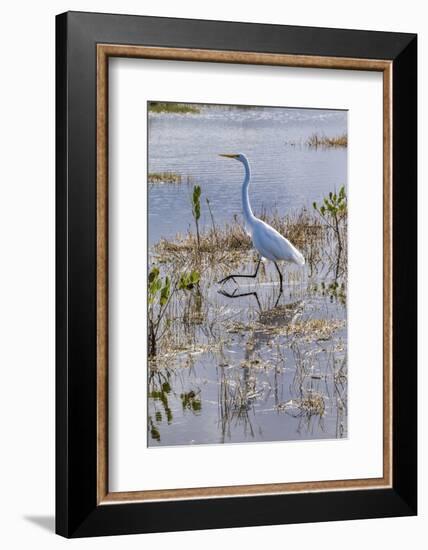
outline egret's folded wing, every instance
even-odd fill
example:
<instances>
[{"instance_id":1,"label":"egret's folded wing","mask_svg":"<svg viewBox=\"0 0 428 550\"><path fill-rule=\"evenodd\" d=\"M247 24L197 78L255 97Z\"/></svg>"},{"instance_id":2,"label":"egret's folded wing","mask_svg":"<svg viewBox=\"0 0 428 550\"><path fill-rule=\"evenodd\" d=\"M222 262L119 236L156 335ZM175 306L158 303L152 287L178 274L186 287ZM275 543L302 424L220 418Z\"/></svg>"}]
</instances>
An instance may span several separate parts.
<instances>
[{"instance_id":1,"label":"egret's folded wing","mask_svg":"<svg viewBox=\"0 0 428 550\"><path fill-rule=\"evenodd\" d=\"M263 242L263 247L279 260L283 260L293 262L299 265L304 265L305 261L303 256L292 244L289 240L284 237L277 231L269 225L264 223L260 230L261 235L260 236Z\"/></svg>"}]
</instances>

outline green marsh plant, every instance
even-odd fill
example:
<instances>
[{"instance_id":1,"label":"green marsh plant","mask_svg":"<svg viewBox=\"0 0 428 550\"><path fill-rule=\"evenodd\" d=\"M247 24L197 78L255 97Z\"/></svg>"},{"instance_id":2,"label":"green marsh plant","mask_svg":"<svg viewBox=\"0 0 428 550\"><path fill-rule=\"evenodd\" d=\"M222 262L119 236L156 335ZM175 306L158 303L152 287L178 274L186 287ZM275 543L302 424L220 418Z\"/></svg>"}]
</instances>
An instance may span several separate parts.
<instances>
[{"instance_id":1,"label":"green marsh plant","mask_svg":"<svg viewBox=\"0 0 428 550\"><path fill-rule=\"evenodd\" d=\"M200 276L198 271L184 272L178 275L176 283L171 285L171 280L169 276L161 277L159 267L155 266L150 271L148 277L148 319L149 357L154 358L157 354L157 345L161 336L159 333L161 322L175 293L181 291L190 291L199 284Z\"/></svg>"},{"instance_id":2,"label":"green marsh plant","mask_svg":"<svg viewBox=\"0 0 428 550\"><path fill-rule=\"evenodd\" d=\"M319 205L315 202L313 203L313 207L323 220L328 227L333 231L337 242L337 250L336 277L338 274L339 266L344 246L343 227L347 218L347 198L345 188L342 184L338 193L330 192L328 196L323 199L323 203Z\"/></svg>"},{"instance_id":3,"label":"green marsh plant","mask_svg":"<svg viewBox=\"0 0 428 550\"><path fill-rule=\"evenodd\" d=\"M201 211L201 205L200 201L201 195L201 188L198 184L193 187L192 200L192 214L195 222L198 247L198 251L200 248L200 239L199 226L199 222Z\"/></svg>"}]
</instances>

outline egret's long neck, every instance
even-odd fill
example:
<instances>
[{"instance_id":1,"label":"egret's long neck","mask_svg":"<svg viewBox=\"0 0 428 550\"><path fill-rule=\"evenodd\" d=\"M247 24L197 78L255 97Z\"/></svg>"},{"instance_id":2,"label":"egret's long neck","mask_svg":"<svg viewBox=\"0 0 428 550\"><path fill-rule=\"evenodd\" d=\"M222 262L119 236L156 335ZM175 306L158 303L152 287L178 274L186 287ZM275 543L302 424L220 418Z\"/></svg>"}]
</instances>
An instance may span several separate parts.
<instances>
[{"instance_id":1,"label":"egret's long neck","mask_svg":"<svg viewBox=\"0 0 428 550\"><path fill-rule=\"evenodd\" d=\"M255 217L251 208L248 191L249 186L250 182L251 174L250 168L248 160L244 158L242 161L245 171L245 175L244 180L242 186L242 197L243 213L245 222L251 227Z\"/></svg>"}]
</instances>

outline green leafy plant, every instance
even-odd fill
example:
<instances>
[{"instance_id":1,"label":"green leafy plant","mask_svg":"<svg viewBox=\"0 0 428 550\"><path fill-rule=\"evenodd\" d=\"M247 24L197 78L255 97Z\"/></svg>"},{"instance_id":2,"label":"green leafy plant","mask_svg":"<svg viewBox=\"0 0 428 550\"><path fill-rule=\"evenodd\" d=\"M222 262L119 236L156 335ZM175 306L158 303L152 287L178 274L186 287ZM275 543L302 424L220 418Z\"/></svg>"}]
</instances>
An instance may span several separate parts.
<instances>
[{"instance_id":1,"label":"green leafy plant","mask_svg":"<svg viewBox=\"0 0 428 550\"><path fill-rule=\"evenodd\" d=\"M198 184L193 187L192 200L192 214L194 218L196 227L197 238L198 246L198 250L200 247L199 221L200 218L201 210L200 197L201 199L201 188Z\"/></svg>"},{"instance_id":2,"label":"green leafy plant","mask_svg":"<svg viewBox=\"0 0 428 550\"><path fill-rule=\"evenodd\" d=\"M162 279L158 266L154 266L149 272L148 279L148 317L149 325L148 329L149 345L149 357L155 357L157 352L157 343L159 339L159 329L163 318L174 293L178 291L190 291L199 283L200 275L198 271L184 272L178 275L176 282L173 286L170 279L167 275Z\"/></svg>"},{"instance_id":3,"label":"green leafy plant","mask_svg":"<svg viewBox=\"0 0 428 550\"><path fill-rule=\"evenodd\" d=\"M200 274L196 271L192 271L189 273L185 273L181 274L178 284L178 289L181 290L191 290L195 287L194 286L198 284L200 279Z\"/></svg>"},{"instance_id":4,"label":"green leafy plant","mask_svg":"<svg viewBox=\"0 0 428 550\"><path fill-rule=\"evenodd\" d=\"M338 250L337 257L337 272L343 249L342 225L347 216L347 199L345 187L341 186L338 193L334 192L330 192L328 196L323 199L323 203L319 205L315 202L313 203L313 207L324 221L328 227L332 229L337 241Z\"/></svg>"}]
</instances>

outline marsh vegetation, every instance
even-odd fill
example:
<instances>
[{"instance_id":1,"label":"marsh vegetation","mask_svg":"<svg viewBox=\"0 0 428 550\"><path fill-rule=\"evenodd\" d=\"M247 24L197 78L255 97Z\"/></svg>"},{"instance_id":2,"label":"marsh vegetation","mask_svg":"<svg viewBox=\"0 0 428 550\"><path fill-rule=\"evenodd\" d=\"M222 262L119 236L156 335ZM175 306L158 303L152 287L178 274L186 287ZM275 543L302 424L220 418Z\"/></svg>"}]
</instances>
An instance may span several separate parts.
<instances>
[{"instance_id":1,"label":"marsh vegetation","mask_svg":"<svg viewBox=\"0 0 428 550\"><path fill-rule=\"evenodd\" d=\"M342 438L347 436L347 216L346 188L338 182L337 175L327 169L322 193L317 185L307 188L305 199L297 198L284 208L281 202L264 204L257 200L258 180L249 191L255 199L255 213L289 239L303 254L306 260L305 267L283 264L284 291L279 293L277 273L271 263L262 263L256 279L246 282L230 280L222 287L216 283L230 272L253 273L259 259L243 226L239 205L235 207L241 179L239 171L232 172L228 164L221 176L223 193L228 180L236 182L227 189L228 200L219 202L212 176L194 166L192 171L180 172L192 177L193 184L184 188L166 184L161 190L155 185L149 191L148 349L149 353L148 396L148 445L168 445L332 438ZM177 208L167 210L175 222L171 227L158 217L172 196ZM241 109L242 117L252 118L252 110ZM158 129L164 131L169 118L166 114ZM235 137L237 129L234 121L227 120ZM318 151L314 151L311 158L319 165ZM157 168L159 159L153 154L152 160Z\"/></svg>"},{"instance_id":2,"label":"marsh vegetation","mask_svg":"<svg viewBox=\"0 0 428 550\"><path fill-rule=\"evenodd\" d=\"M176 173L169 171L164 172L156 172L148 174L148 184L181 184L183 179L181 174Z\"/></svg>"},{"instance_id":3,"label":"marsh vegetation","mask_svg":"<svg viewBox=\"0 0 428 550\"><path fill-rule=\"evenodd\" d=\"M322 147L320 148L339 147L348 147L348 138L346 133L340 135L334 136L329 136L322 134L314 133L307 139L306 144L310 147L315 148Z\"/></svg>"},{"instance_id":4,"label":"marsh vegetation","mask_svg":"<svg viewBox=\"0 0 428 550\"><path fill-rule=\"evenodd\" d=\"M199 113L200 109L198 105L185 103L165 102L157 102L153 101L149 102L148 109L150 113L162 113L189 114L187 113L195 114Z\"/></svg>"}]
</instances>

